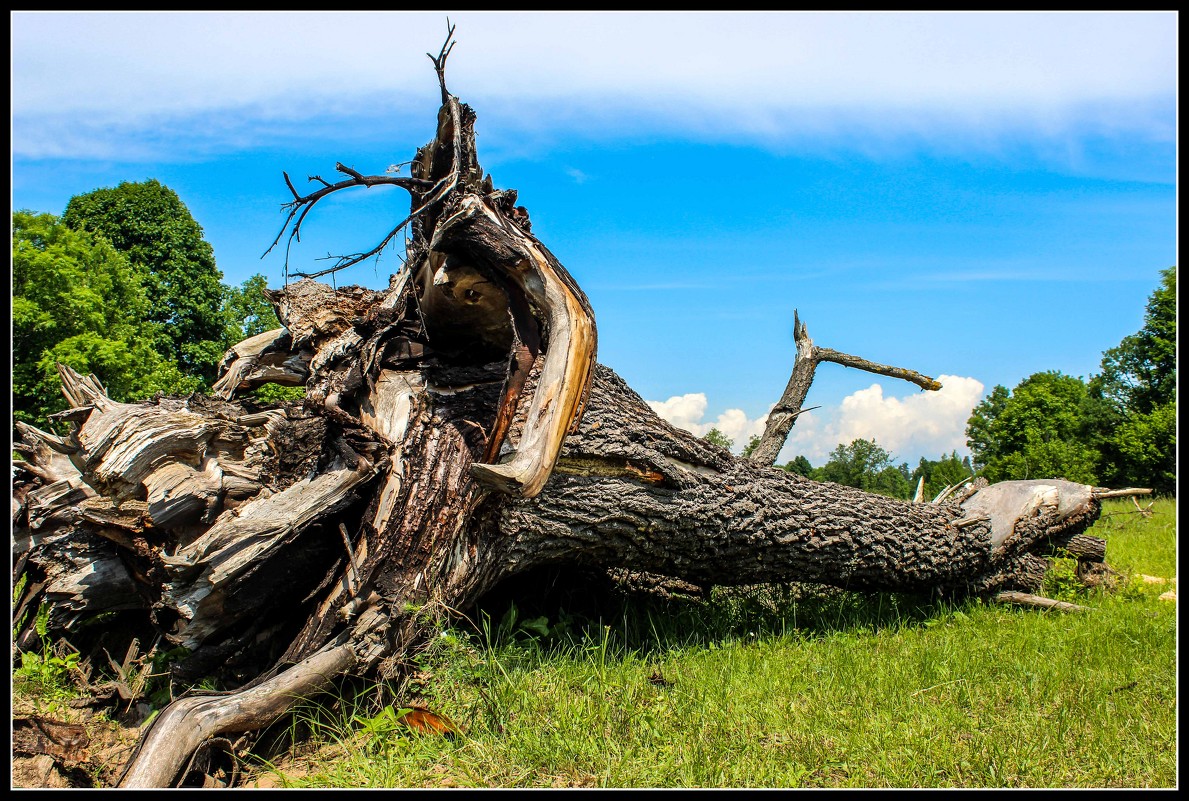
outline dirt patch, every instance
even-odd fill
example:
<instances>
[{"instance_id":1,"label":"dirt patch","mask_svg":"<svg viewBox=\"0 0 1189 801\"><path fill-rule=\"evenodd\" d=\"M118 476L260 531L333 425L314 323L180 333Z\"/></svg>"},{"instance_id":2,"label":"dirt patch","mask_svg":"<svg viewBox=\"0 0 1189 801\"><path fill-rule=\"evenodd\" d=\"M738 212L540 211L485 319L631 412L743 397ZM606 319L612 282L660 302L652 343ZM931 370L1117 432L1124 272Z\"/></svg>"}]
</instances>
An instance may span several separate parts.
<instances>
[{"instance_id":1,"label":"dirt patch","mask_svg":"<svg viewBox=\"0 0 1189 801\"><path fill-rule=\"evenodd\" d=\"M13 717L12 783L15 788L93 788L114 787L140 736L144 716L134 709L122 722L109 715L110 709L73 708L64 704L56 704L50 709L38 709L14 698Z\"/></svg>"}]
</instances>

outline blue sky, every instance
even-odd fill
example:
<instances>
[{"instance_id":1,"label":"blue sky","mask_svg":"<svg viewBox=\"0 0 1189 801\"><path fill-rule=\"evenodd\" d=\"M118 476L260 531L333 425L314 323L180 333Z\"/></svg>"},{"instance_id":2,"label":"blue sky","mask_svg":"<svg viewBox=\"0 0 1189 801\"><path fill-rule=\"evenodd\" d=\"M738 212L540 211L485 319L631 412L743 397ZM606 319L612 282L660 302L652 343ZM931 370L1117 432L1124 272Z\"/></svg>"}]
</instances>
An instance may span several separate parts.
<instances>
[{"instance_id":1,"label":"blue sky","mask_svg":"<svg viewBox=\"0 0 1189 801\"><path fill-rule=\"evenodd\" d=\"M823 407L800 419L781 458L803 453L818 465L837 443L870 436L907 462L965 448L964 425L971 409L996 383L1012 387L1033 372L1052 369L1086 377L1097 370L1102 351L1142 326L1144 304L1162 269L1176 262L1176 16L1172 13L709 13L641 14L617 13L17 13L12 14L12 207L60 214L74 193L154 177L178 192L206 233L228 284L262 272L273 287L282 283L282 256L259 258L279 229L287 193L280 174L331 176L336 160L370 174L407 159L433 135L438 86L425 51L437 51L449 16L459 29L446 74L451 91L476 110L479 157L498 187L518 189L538 235L587 290L597 315L601 357L670 420L700 434L716 424L743 446L784 388L793 359L792 311L798 309L816 343L942 378L939 393L829 364L821 366L807 403ZM368 248L409 210L398 189L358 190L319 204L291 256L291 269L314 269L322 256ZM400 263L393 252L339 275L338 282L381 286Z\"/></svg>"}]
</instances>

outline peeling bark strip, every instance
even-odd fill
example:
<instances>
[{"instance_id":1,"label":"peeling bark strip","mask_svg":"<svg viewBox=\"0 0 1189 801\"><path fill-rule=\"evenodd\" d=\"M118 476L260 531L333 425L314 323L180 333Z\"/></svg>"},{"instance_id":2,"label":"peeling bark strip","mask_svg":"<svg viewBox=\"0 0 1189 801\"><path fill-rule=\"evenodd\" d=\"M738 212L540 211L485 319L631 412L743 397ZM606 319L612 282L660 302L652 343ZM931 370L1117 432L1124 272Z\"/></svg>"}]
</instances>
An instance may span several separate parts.
<instances>
[{"instance_id":1,"label":"peeling bark strip","mask_svg":"<svg viewBox=\"0 0 1189 801\"><path fill-rule=\"evenodd\" d=\"M133 404L113 402L97 379L60 367L64 392L73 408L55 418L72 429L62 438L19 423L12 507L15 574L31 571L17 616L47 601L53 629L72 632L93 615L119 610L142 615L170 643L192 652L175 669L183 676L217 674L240 687L233 695L181 698L161 712L126 769L122 787L170 786L178 781L198 749L222 735L260 728L346 670L392 677L441 615L467 607L502 580L548 563L607 569L635 584L696 594L712 586L797 581L857 589L997 597L1020 603L1039 587L1051 554L1073 554L1086 574L1105 571L1103 542L1081 533L1098 517L1101 499L1121 493L1054 480L951 486L930 504L902 502L771 468L822 360L938 387L929 377L816 347L795 318L798 360L755 458L744 461L661 420L612 370L595 364L596 332L591 305L568 272L535 236L514 191L497 191L476 160L473 111L446 91L443 71L451 37L434 60L444 94L435 139L416 153L409 179L382 180L336 165L348 178L302 197L288 181L290 240L314 204L332 192L387 183L410 191L412 212L373 250L340 258L330 272L374 255L411 224L406 265L381 292L300 280L269 295L285 327L251 338L227 352L214 397L160 398ZM235 396L268 381L305 384L305 403L262 408Z\"/></svg>"}]
</instances>

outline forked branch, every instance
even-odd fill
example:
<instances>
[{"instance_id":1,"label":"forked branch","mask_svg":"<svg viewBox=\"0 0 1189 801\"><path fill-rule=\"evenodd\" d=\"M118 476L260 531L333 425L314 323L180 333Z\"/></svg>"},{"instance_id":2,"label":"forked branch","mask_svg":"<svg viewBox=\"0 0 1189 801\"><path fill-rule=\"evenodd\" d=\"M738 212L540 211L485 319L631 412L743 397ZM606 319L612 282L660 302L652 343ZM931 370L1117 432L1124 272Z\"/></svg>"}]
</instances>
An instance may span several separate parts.
<instances>
[{"instance_id":1,"label":"forked branch","mask_svg":"<svg viewBox=\"0 0 1189 801\"><path fill-rule=\"evenodd\" d=\"M288 215L277 236L261 258L273 250L288 230L284 269L287 283L288 276L289 252L293 242L300 242L301 227L310 210L322 199L338 191L361 186L368 187L390 185L408 189L417 199L420 193L427 193L419 206L387 233L379 243L368 251L329 257L335 264L321 271L292 273L297 278L318 278L345 269L379 254L400 232L423 212L442 201L457 186L460 169L461 148L460 137L461 122L457 99L451 97L446 87L444 70L447 59L455 43L453 39L455 28L448 20L448 35L437 57L428 54L435 67L442 95L443 110L451 117L453 136L453 162L448 174L435 182L431 179L390 175L365 175L340 163L336 163L336 171L348 176L345 180L332 184L317 175L307 178L323 185L316 191L303 195L297 191L287 173L283 173L286 184L293 196L293 200L282 205L282 210L288 210Z\"/></svg>"},{"instance_id":2,"label":"forked branch","mask_svg":"<svg viewBox=\"0 0 1189 801\"><path fill-rule=\"evenodd\" d=\"M288 215L280 231L261 258L273 250L288 229L289 233L286 250L285 269L288 274L289 246L295 241L300 242L301 226L309 212L320 200L338 191L359 186L368 187L387 185L397 186L410 190L424 190L432 187L433 183L427 180L393 175L376 175L366 176L338 162L335 169L349 177L332 185L319 176L310 176L308 180L322 183L322 188L306 195L299 194L287 173L283 173L286 184L293 195L293 200L282 205L282 210L288 210ZM366 253L340 257L333 268L310 275L298 273L297 277L317 277L355 264L382 250L408 222L411 216L390 232L378 246Z\"/></svg>"},{"instance_id":3,"label":"forked branch","mask_svg":"<svg viewBox=\"0 0 1189 801\"><path fill-rule=\"evenodd\" d=\"M802 413L802 405L814 378L817 364L827 361L877 374L909 381L926 390L934 391L941 388L941 382L912 370L872 362L862 358L830 349L816 347L808 335L806 327L794 310L794 336L797 352L791 376L780 400L769 414L764 434L750 457L751 461L768 466L773 465L798 415Z\"/></svg>"},{"instance_id":4,"label":"forked branch","mask_svg":"<svg viewBox=\"0 0 1189 801\"><path fill-rule=\"evenodd\" d=\"M456 42L453 38L456 27L447 19L448 33L437 57L429 53L426 54L433 62L441 90L441 101L443 105L447 104L450 96L446 86L445 77L445 67L446 61Z\"/></svg>"}]
</instances>

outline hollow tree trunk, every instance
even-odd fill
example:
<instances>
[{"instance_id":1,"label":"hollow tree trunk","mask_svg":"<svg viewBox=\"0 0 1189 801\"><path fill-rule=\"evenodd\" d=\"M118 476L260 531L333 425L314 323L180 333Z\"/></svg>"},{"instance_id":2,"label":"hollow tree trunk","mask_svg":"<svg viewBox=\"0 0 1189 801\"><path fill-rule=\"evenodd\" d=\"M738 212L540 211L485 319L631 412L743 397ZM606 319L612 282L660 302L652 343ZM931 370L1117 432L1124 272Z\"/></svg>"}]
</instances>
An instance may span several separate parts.
<instances>
[{"instance_id":1,"label":"hollow tree trunk","mask_svg":"<svg viewBox=\"0 0 1189 801\"><path fill-rule=\"evenodd\" d=\"M337 289L304 278L270 295L285 328L250 339L229 352L214 394L123 404L109 400L97 379L59 368L72 410L57 416L73 430L62 438L22 425L13 500L15 570L38 573L24 600L49 599L54 627L68 630L84 617L118 609L141 609L169 641L191 651L178 670L198 677L216 665L242 671L237 695L178 701L158 717L124 775L124 786L170 786L204 738L261 727L285 710L295 696L324 687L328 676L350 669L392 676L433 612L465 608L500 581L544 564L578 564L655 574L705 586L797 581L867 590L987 595L1036 589L1052 550L1080 540L1085 559L1101 561L1103 553L1082 532L1097 516L1103 491L1057 480L973 486L943 503L908 503L806 478L768 466L788 433L787 418L765 436L765 464L738 458L663 421L610 369L595 364L595 325L588 301L557 259L535 237L514 192L495 191L475 157L474 112L444 91L436 138L417 153L411 179L366 177L340 166L348 179L290 203L298 223L323 195L350 186L401 185L413 195L407 263L385 290ZM306 402L263 408L237 396L267 381L306 385Z\"/></svg>"}]
</instances>

